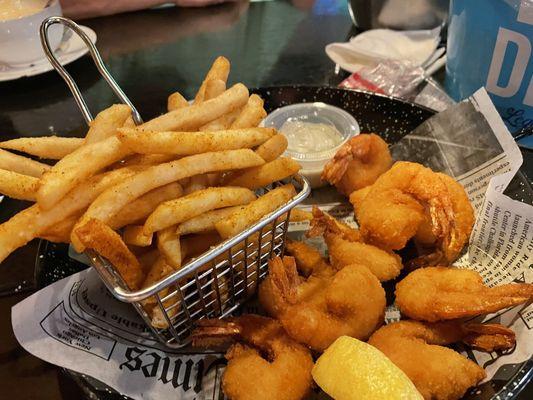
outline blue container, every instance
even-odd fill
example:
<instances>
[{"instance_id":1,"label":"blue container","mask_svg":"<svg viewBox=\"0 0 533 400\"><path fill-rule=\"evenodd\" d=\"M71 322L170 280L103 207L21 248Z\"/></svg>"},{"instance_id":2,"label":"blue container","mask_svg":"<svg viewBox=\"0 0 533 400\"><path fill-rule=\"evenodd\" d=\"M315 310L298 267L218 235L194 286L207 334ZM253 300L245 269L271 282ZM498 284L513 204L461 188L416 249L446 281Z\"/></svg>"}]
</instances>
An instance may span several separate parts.
<instances>
[{"instance_id":1,"label":"blue container","mask_svg":"<svg viewBox=\"0 0 533 400\"><path fill-rule=\"evenodd\" d=\"M511 132L515 132L528 126L533 127L533 0L451 0L450 5L446 75L445 87L451 97L458 101L469 96L482 86L486 88L491 98ZM525 138L523 144L533 147L533 137Z\"/></svg>"}]
</instances>

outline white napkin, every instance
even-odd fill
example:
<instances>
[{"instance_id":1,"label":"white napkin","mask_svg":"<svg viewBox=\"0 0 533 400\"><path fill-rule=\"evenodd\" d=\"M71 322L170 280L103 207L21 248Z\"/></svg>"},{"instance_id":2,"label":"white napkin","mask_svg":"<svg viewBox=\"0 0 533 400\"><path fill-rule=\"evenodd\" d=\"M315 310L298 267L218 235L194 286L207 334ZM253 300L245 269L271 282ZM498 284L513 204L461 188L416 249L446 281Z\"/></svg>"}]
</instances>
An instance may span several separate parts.
<instances>
[{"instance_id":1,"label":"white napkin","mask_svg":"<svg viewBox=\"0 0 533 400\"><path fill-rule=\"evenodd\" d=\"M420 66L428 61L434 54L440 40L440 27L430 30L397 31L386 29L369 30L351 38L348 43L332 43L326 46L325 50L330 59L343 69L352 73L357 71L364 67L374 67L380 62L387 59L406 60Z\"/></svg>"}]
</instances>

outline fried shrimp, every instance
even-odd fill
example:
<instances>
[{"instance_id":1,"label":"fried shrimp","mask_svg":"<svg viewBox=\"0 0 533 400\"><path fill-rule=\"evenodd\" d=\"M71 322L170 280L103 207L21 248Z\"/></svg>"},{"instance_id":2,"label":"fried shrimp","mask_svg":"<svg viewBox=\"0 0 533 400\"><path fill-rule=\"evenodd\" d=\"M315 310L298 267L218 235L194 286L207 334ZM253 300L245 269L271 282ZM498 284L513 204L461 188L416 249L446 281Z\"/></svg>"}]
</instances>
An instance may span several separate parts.
<instances>
[{"instance_id":1,"label":"fried shrimp","mask_svg":"<svg viewBox=\"0 0 533 400\"><path fill-rule=\"evenodd\" d=\"M316 207L313 207L313 219L311 222L311 230L307 233L311 236L322 235L328 248L329 259L332 265L335 269L339 270L348 265L355 264L364 265L381 281L386 281L397 277L403 267L401 259L397 254L383 250L377 247L362 242L362 238L359 231L344 224Z\"/></svg>"},{"instance_id":2,"label":"fried shrimp","mask_svg":"<svg viewBox=\"0 0 533 400\"><path fill-rule=\"evenodd\" d=\"M312 383L311 371L313 367L313 361L309 350L289 337L279 322L270 318L250 314L224 320L198 320L199 327L193 332L193 345L198 346L217 344L230 340L237 342L228 349L226 356L228 363L222 380L222 389L228 398L234 400L260 400L264 399L297 400L303 399L309 393Z\"/></svg>"},{"instance_id":3,"label":"fried shrimp","mask_svg":"<svg viewBox=\"0 0 533 400\"><path fill-rule=\"evenodd\" d=\"M450 240L449 246L442 249L443 252L440 257L433 257L433 263L430 257L421 256L411 262L411 267L424 266L434 264L450 264L457 259L466 243L468 242L475 220L473 208L462 185L449 176L443 173L437 173L437 175L443 182L446 186L449 192L455 217L454 226ZM426 213L425 219L419 227L414 239L419 247L432 247L436 245L437 239L432 231L430 216Z\"/></svg>"},{"instance_id":4,"label":"fried shrimp","mask_svg":"<svg viewBox=\"0 0 533 400\"><path fill-rule=\"evenodd\" d=\"M350 265L337 272L330 267L319 269L306 279L298 276L294 257L275 258L269 261L270 278L272 295L277 306L277 317L291 337L317 351L322 351L340 336L345 335L365 340L383 323L386 302L385 293L376 277L363 265Z\"/></svg>"},{"instance_id":5,"label":"fried shrimp","mask_svg":"<svg viewBox=\"0 0 533 400\"><path fill-rule=\"evenodd\" d=\"M507 284L490 288L484 285L480 274L473 270L444 267L427 267L412 272L396 285L396 302L402 314L414 319L432 322L442 320L470 317L493 312L529 301L533 299L533 284Z\"/></svg>"},{"instance_id":6,"label":"fried shrimp","mask_svg":"<svg viewBox=\"0 0 533 400\"><path fill-rule=\"evenodd\" d=\"M439 249L447 250L456 234L455 229L455 215L449 191L441 179L430 169L416 163L408 162L396 162L391 169L378 178L358 207L357 216L361 231L366 241L381 248L396 250L402 249L411 238L415 235L425 216L426 207L431 218L432 233L439 242Z\"/></svg>"},{"instance_id":7,"label":"fried shrimp","mask_svg":"<svg viewBox=\"0 0 533 400\"><path fill-rule=\"evenodd\" d=\"M347 196L354 191L374 183L377 178L391 167L392 163L392 158L386 142L378 136L374 134L361 134L352 138L339 149L333 158L325 166L320 179L328 182L333 185L343 194Z\"/></svg>"},{"instance_id":8,"label":"fried shrimp","mask_svg":"<svg viewBox=\"0 0 533 400\"><path fill-rule=\"evenodd\" d=\"M469 388L478 384L486 375L484 369L472 361L452 350L442 346L461 341L471 333L462 327L459 321L450 321L431 324L412 321L400 321L385 326L376 331L370 338L368 343L380 350L397 366L408 376L425 399L432 400L452 400L461 398ZM477 327L478 331L490 335L491 329L499 329L492 325L485 329ZM501 330L508 330L501 326Z\"/></svg>"}]
</instances>

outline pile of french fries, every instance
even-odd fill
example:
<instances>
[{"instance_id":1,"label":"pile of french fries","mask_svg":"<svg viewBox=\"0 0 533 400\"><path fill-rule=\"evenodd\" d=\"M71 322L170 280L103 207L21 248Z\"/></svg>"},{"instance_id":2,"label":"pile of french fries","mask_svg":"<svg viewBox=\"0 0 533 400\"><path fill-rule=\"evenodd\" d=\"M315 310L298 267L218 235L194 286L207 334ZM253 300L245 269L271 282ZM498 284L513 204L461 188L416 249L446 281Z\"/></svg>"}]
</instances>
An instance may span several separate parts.
<instances>
[{"instance_id":1,"label":"pile of french fries","mask_svg":"<svg viewBox=\"0 0 533 400\"><path fill-rule=\"evenodd\" d=\"M250 94L242 83L226 88L230 65L225 57L218 57L208 72L193 102L189 103L177 92L168 97L168 112L136 127L128 105L114 105L99 113L90 126L85 138L42 137L14 139L0 143L0 190L6 197L36 202L0 225L0 262L16 249L37 237L56 242L71 243L79 253L90 248L107 259L116 269L131 290L149 286L182 267L186 262L224 240L237 234L290 200L296 194L293 185L280 186L257 198L254 190L298 173L299 165L294 160L281 157L287 146L287 139L272 128L257 127L266 114L261 97ZM7 151L12 150L57 162L53 166Z\"/></svg>"}]
</instances>

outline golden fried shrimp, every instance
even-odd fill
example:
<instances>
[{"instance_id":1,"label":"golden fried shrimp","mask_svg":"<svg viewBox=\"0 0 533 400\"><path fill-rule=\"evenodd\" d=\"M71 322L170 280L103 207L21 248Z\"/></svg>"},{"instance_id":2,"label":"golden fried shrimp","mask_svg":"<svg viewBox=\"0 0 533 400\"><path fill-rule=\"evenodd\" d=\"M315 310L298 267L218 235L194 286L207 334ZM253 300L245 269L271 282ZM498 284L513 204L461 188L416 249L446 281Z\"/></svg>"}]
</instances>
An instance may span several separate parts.
<instances>
[{"instance_id":1,"label":"golden fried shrimp","mask_svg":"<svg viewBox=\"0 0 533 400\"><path fill-rule=\"evenodd\" d=\"M416 233L425 216L425 209L428 208L431 219L432 232L439 241L439 247L445 250L450 246L451 240L455 234L455 215L449 191L441 179L430 169L416 163L408 162L396 162L393 167L378 178L358 207L357 217L364 240L381 248L396 250L402 249L406 244Z\"/></svg>"},{"instance_id":2,"label":"golden fried shrimp","mask_svg":"<svg viewBox=\"0 0 533 400\"><path fill-rule=\"evenodd\" d=\"M308 277L313 273L317 273L321 269L327 269L328 267L326 260L315 247L313 247L303 242L287 239L286 242L285 249L290 255L294 257L296 263L297 269L303 276Z\"/></svg>"},{"instance_id":3,"label":"golden fried shrimp","mask_svg":"<svg viewBox=\"0 0 533 400\"><path fill-rule=\"evenodd\" d=\"M358 219L357 214L360 207L363 201L372 188L372 184L361 189L355 191L350 194L349 198L349 202L353 205L354 209L354 213L357 220Z\"/></svg>"},{"instance_id":4,"label":"golden fried shrimp","mask_svg":"<svg viewBox=\"0 0 533 400\"><path fill-rule=\"evenodd\" d=\"M449 192L455 217L453 230L449 245L443 249L441 257L437 257L434 262L440 264L451 264L460 254L463 248L468 241L474 224L474 211L472 206L462 185L449 176L443 173L437 173L437 175L443 182L446 186ZM425 219L419 227L415 237L415 242L421 247L435 246L437 238L433 235L430 216L426 214ZM423 256L411 263L413 267L431 265L430 260Z\"/></svg>"},{"instance_id":5,"label":"golden fried shrimp","mask_svg":"<svg viewBox=\"0 0 533 400\"><path fill-rule=\"evenodd\" d=\"M362 237L358 230L352 228L342 223L326 213L315 207L313 209L313 219L311 222L311 230L307 233L311 236L322 234L328 248L329 259L333 267L338 270L342 269L344 266L354 264L364 265L381 281L386 281L397 277L403 267L401 259L397 254L383 250L377 247L362 242Z\"/></svg>"},{"instance_id":6,"label":"golden fried shrimp","mask_svg":"<svg viewBox=\"0 0 533 400\"><path fill-rule=\"evenodd\" d=\"M333 185L343 194L347 196L354 191L374 183L377 178L391 167L392 163L392 158L386 142L378 136L374 134L361 134L352 138L339 149L333 158L325 166L320 179L328 182Z\"/></svg>"},{"instance_id":7,"label":"golden fried shrimp","mask_svg":"<svg viewBox=\"0 0 533 400\"><path fill-rule=\"evenodd\" d=\"M275 309L280 313L276 315L289 335L296 340L318 351L322 351L340 336L345 335L365 340L383 323L386 302L385 293L376 277L363 265L350 265L337 272L333 268L323 269L304 280L298 276L294 259L290 257L276 257L269 262L269 269L271 277L272 295L279 306Z\"/></svg>"},{"instance_id":8,"label":"golden fried shrimp","mask_svg":"<svg viewBox=\"0 0 533 400\"><path fill-rule=\"evenodd\" d=\"M312 213L313 218L310 222L310 228L306 235L309 237L323 236L326 232L340 235L345 239L352 241L362 241L363 238L359 230L352 227L338 220L327 213L320 210L317 206L313 206Z\"/></svg>"},{"instance_id":9,"label":"golden fried shrimp","mask_svg":"<svg viewBox=\"0 0 533 400\"><path fill-rule=\"evenodd\" d=\"M473 270L444 267L428 267L413 271L396 285L396 302L402 314L414 319L432 322L437 321L476 316L493 312L529 301L533 299L533 284L506 284L491 288L484 285L480 274Z\"/></svg>"},{"instance_id":10,"label":"golden fried shrimp","mask_svg":"<svg viewBox=\"0 0 533 400\"><path fill-rule=\"evenodd\" d=\"M225 320L198 320L199 327L193 332L193 345L198 346L216 344L230 339L236 341L225 354L228 362L223 378L222 389L228 398L234 400L260 400L264 399L297 400L303 399L309 393L312 383L311 371L313 367L313 361L309 350L289 337L277 320L251 314Z\"/></svg>"},{"instance_id":11,"label":"golden fried shrimp","mask_svg":"<svg viewBox=\"0 0 533 400\"><path fill-rule=\"evenodd\" d=\"M388 252L377 247L365 243L348 241L337 235L325 233L324 237L328 250L330 262L335 269L339 270L348 265L357 264L366 266L370 272L376 276L380 282L391 280L397 277L403 267L401 259L398 255L392 252Z\"/></svg>"},{"instance_id":12,"label":"golden fried shrimp","mask_svg":"<svg viewBox=\"0 0 533 400\"><path fill-rule=\"evenodd\" d=\"M461 398L469 388L478 384L486 375L484 370L475 363L451 349L442 346L463 340L464 333L459 323L453 321L430 324L413 321L400 321L385 326L376 331L370 338L368 343L380 350L397 366L407 375L425 399L430 400L452 400Z\"/></svg>"}]
</instances>

